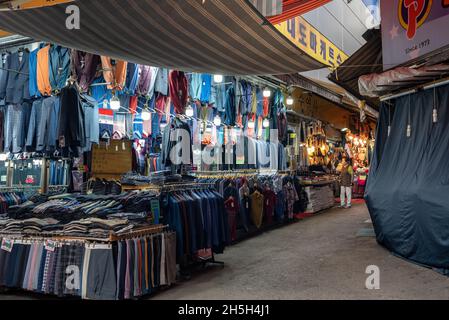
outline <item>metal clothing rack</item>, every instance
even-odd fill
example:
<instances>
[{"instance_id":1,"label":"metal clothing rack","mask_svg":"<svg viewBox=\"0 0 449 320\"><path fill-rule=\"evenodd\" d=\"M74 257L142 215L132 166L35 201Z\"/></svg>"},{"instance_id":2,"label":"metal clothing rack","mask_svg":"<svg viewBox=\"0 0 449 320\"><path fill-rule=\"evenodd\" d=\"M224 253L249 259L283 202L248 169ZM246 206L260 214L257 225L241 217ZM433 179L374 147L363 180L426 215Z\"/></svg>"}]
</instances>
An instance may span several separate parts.
<instances>
[{"instance_id":1,"label":"metal clothing rack","mask_svg":"<svg viewBox=\"0 0 449 320\"><path fill-rule=\"evenodd\" d=\"M56 235L52 233L36 233L20 234L16 233L0 232L0 237L7 238L12 240L35 241L41 241L50 240L61 243L77 242L84 243L100 242L103 243L110 243L122 240L143 237L154 234L168 231L168 225L152 225L154 226L145 227L122 234L117 235L117 234L111 231L108 237L106 238L88 237L64 235Z\"/></svg>"}]
</instances>

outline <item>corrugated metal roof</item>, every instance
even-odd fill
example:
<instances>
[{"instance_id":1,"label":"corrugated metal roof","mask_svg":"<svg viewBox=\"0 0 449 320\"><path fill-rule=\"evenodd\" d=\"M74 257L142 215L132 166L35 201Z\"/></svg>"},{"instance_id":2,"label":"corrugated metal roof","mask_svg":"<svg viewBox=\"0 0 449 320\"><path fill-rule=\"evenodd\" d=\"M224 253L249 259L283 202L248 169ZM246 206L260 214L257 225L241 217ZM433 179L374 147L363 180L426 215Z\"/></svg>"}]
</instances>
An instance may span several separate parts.
<instances>
[{"instance_id":1,"label":"corrugated metal roof","mask_svg":"<svg viewBox=\"0 0 449 320\"><path fill-rule=\"evenodd\" d=\"M68 47L137 63L189 71L234 75L255 75L292 73L322 68L323 65L309 56L286 38L247 1L237 0L209 0L204 2L200 0L101 0L85 0L74 2L79 8L81 25L79 29L70 30L66 28L66 5L57 5L49 7L9 12L0 12L0 29Z\"/></svg>"}]
</instances>

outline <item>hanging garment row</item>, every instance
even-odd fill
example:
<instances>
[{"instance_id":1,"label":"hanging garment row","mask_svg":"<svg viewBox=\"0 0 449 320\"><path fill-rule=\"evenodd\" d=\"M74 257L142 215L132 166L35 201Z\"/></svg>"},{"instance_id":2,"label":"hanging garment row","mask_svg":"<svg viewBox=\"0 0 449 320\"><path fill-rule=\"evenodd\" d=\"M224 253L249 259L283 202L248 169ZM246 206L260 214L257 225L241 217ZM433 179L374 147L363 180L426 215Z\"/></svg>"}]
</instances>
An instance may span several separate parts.
<instances>
[{"instance_id":1,"label":"hanging garment row","mask_svg":"<svg viewBox=\"0 0 449 320\"><path fill-rule=\"evenodd\" d=\"M224 208L223 197L215 191L207 189L202 189L198 190L174 191L163 194L161 202L164 223L168 224L176 232L177 238L177 260L179 264L196 256L199 250L210 249L215 253L223 253L224 249L229 243L228 223Z\"/></svg>"},{"instance_id":2,"label":"hanging garment row","mask_svg":"<svg viewBox=\"0 0 449 320\"><path fill-rule=\"evenodd\" d=\"M275 174L273 175L254 175L238 177L224 174L222 177L217 177L204 175L199 177L197 181L203 183L214 183L216 189L224 198L225 210L228 217L230 239L234 241L265 226L269 226L275 223L280 223L287 222L293 219L295 213L299 213L304 212L308 202L307 197L304 192L296 177Z\"/></svg>"},{"instance_id":3,"label":"hanging garment row","mask_svg":"<svg viewBox=\"0 0 449 320\"><path fill-rule=\"evenodd\" d=\"M65 241L63 242L43 240L14 240L7 238L0 238L2 245L0 252L0 286L22 289L39 293L56 295L60 297L69 296L76 296L85 299L110 300L131 299L152 293L160 287L174 283L176 279L176 235L172 232L162 232L146 236L117 241L111 244L101 244Z\"/></svg>"}]
</instances>

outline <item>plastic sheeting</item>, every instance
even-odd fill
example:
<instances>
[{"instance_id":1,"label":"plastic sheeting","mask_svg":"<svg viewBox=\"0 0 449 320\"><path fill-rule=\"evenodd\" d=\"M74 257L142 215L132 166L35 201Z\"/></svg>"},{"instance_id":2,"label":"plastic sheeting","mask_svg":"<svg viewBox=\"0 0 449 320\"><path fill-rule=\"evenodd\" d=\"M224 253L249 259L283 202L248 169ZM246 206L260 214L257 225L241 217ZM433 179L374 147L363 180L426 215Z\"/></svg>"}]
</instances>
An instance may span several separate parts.
<instances>
[{"instance_id":1,"label":"plastic sheeting","mask_svg":"<svg viewBox=\"0 0 449 320\"><path fill-rule=\"evenodd\" d=\"M361 76L358 81L359 91L362 96L374 97L378 97L392 90L396 86L398 87L406 85L413 85L417 84L417 81L427 82L429 80L443 76L445 74L449 73L449 65L445 64L440 64L438 65L429 66L416 69L407 67L400 67L378 74L370 74Z\"/></svg>"},{"instance_id":2,"label":"plastic sheeting","mask_svg":"<svg viewBox=\"0 0 449 320\"><path fill-rule=\"evenodd\" d=\"M449 100L449 85L435 89L431 89L396 99L394 107L382 106L380 116L375 150L365 195L378 242L398 255L421 264L442 269L447 273L449 266ZM433 124L433 103L435 99L438 112L438 122ZM411 123L411 135L407 138L407 126ZM391 126L391 132L388 137L389 122Z\"/></svg>"}]
</instances>

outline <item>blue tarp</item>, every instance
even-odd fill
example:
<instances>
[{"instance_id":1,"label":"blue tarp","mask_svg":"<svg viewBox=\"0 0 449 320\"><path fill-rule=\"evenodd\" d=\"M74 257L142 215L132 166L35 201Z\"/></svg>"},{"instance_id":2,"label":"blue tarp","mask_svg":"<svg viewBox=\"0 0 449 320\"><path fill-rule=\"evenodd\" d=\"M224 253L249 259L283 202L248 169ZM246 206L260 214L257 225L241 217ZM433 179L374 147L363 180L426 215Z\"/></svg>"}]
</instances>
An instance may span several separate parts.
<instances>
[{"instance_id":1,"label":"blue tarp","mask_svg":"<svg viewBox=\"0 0 449 320\"><path fill-rule=\"evenodd\" d=\"M431 89L396 99L391 107L384 104L381 109L375 150L365 196L375 230L378 242L398 255L421 264L442 269L449 270L449 85L435 89ZM433 122L434 100L438 113L438 123ZM411 127L411 135L407 138L407 127L409 123ZM389 124L392 128L388 137Z\"/></svg>"}]
</instances>

